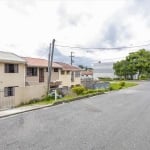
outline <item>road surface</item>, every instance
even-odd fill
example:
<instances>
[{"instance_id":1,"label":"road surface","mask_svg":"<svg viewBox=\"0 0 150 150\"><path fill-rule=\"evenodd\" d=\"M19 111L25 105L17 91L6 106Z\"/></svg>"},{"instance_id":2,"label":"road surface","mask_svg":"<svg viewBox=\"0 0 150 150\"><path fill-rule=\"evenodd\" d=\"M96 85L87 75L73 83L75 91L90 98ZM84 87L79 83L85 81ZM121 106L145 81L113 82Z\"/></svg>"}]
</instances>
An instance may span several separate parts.
<instances>
[{"instance_id":1,"label":"road surface","mask_svg":"<svg viewBox=\"0 0 150 150\"><path fill-rule=\"evenodd\" d=\"M118 91L112 92L98 96L86 99L65 104L58 105L53 107L46 108L9 117L0 119L0 150L149 150L150 148L150 82L143 82L138 86Z\"/></svg>"}]
</instances>

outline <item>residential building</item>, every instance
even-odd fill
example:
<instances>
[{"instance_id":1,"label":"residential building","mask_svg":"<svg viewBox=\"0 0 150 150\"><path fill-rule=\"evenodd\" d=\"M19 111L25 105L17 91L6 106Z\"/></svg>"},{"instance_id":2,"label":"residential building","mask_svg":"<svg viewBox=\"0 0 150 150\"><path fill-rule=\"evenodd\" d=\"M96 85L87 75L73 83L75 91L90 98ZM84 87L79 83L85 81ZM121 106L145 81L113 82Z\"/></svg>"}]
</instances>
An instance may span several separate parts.
<instances>
[{"instance_id":1,"label":"residential building","mask_svg":"<svg viewBox=\"0 0 150 150\"><path fill-rule=\"evenodd\" d=\"M5 52L0 51L0 109L2 105L2 103L6 107L14 105L14 99L16 95L16 88L19 87L25 87L25 60L13 53Z\"/></svg>"},{"instance_id":2,"label":"residential building","mask_svg":"<svg viewBox=\"0 0 150 150\"><path fill-rule=\"evenodd\" d=\"M48 61L44 59L25 57L20 57L15 54L7 52L0 52L0 110L2 109L9 108L20 105L22 103L26 103L33 99L38 99L45 95L47 91L48 81ZM80 77L80 70L78 67L72 66L71 65L59 62L54 62L52 65L51 79L50 86L51 88L66 87L70 87L74 85L78 85L81 84Z\"/></svg>"},{"instance_id":3,"label":"residential building","mask_svg":"<svg viewBox=\"0 0 150 150\"><path fill-rule=\"evenodd\" d=\"M76 85L80 85L81 83L81 77L80 79L81 75L80 77L81 71L81 69L75 66L72 66L72 65L60 62L55 62L55 63L60 65L62 67L60 71L59 78L60 81L62 81L62 83L61 87L66 86L70 87Z\"/></svg>"},{"instance_id":4,"label":"residential building","mask_svg":"<svg viewBox=\"0 0 150 150\"><path fill-rule=\"evenodd\" d=\"M48 61L46 59L34 58L28 57L24 57L24 58L26 61L26 86L37 85L47 85L48 79ZM52 66L51 80L51 84L49 85L57 87L62 83L59 80L60 69L62 68L59 64L55 63L53 63Z\"/></svg>"},{"instance_id":5,"label":"residential building","mask_svg":"<svg viewBox=\"0 0 150 150\"><path fill-rule=\"evenodd\" d=\"M66 86L70 87L73 85L81 84L80 77L80 73L81 69L77 67L73 66L72 65L60 62L53 62L52 66L51 81L50 86L53 87L61 87ZM26 85L45 85L43 84L47 85L48 73L48 61L45 59L43 59L26 57L24 58L26 61Z\"/></svg>"},{"instance_id":6,"label":"residential building","mask_svg":"<svg viewBox=\"0 0 150 150\"><path fill-rule=\"evenodd\" d=\"M82 70L81 73L81 79L93 79L93 70Z\"/></svg>"}]
</instances>

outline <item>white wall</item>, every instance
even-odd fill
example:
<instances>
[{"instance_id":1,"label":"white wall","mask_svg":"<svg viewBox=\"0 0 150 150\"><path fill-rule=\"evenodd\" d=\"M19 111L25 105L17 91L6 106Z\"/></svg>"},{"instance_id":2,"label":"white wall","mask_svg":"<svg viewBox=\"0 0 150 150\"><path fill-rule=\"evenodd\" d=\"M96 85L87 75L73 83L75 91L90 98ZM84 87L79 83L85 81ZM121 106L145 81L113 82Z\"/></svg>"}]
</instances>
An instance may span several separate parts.
<instances>
[{"instance_id":1,"label":"white wall","mask_svg":"<svg viewBox=\"0 0 150 150\"><path fill-rule=\"evenodd\" d=\"M97 79L99 77L104 77L115 78L116 77L114 73L113 66L113 62L104 62L102 63L97 63L93 65L93 70L94 68L93 75L94 79Z\"/></svg>"}]
</instances>

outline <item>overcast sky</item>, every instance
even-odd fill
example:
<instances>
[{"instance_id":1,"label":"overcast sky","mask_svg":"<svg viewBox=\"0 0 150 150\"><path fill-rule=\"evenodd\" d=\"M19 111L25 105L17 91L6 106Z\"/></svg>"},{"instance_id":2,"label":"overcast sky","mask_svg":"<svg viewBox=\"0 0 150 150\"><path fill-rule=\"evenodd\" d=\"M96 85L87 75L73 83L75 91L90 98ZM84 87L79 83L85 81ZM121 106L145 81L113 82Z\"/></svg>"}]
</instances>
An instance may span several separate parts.
<instances>
[{"instance_id":1,"label":"overcast sky","mask_svg":"<svg viewBox=\"0 0 150 150\"><path fill-rule=\"evenodd\" d=\"M141 45L150 43L150 1L148 0L65 0L0 0L0 51L10 51L22 56L43 57L47 57L48 46L54 37L56 40L56 45L63 45L83 47L116 47ZM74 60L76 64L85 64L100 61L111 61L118 60L115 58L123 58L130 52L138 50L139 48L112 50L99 50L89 49L91 50L65 48L56 46L54 58L57 62L58 60L69 62L69 56L71 51L73 51L75 56ZM141 48L150 49L149 45Z\"/></svg>"}]
</instances>

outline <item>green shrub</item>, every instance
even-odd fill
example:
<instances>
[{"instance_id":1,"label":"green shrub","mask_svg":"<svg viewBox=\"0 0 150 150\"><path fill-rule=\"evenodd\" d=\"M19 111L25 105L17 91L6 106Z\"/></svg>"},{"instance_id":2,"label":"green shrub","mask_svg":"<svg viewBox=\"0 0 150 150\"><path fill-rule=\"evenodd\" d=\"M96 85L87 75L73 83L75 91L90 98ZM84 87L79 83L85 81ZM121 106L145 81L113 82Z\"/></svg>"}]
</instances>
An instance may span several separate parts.
<instances>
[{"instance_id":1,"label":"green shrub","mask_svg":"<svg viewBox=\"0 0 150 150\"><path fill-rule=\"evenodd\" d=\"M148 76L144 74L143 73L140 77L140 80L147 80L148 78Z\"/></svg>"},{"instance_id":2,"label":"green shrub","mask_svg":"<svg viewBox=\"0 0 150 150\"><path fill-rule=\"evenodd\" d=\"M122 88L122 86L118 83L111 83L110 88L109 86L109 90L117 90Z\"/></svg>"},{"instance_id":3,"label":"green shrub","mask_svg":"<svg viewBox=\"0 0 150 150\"><path fill-rule=\"evenodd\" d=\"M78 95L84 94L82 93L85 91L85 87L81 86L76 86L72 88L72 91Z\"/></svg>"},{"instance_id":4,"label":"green shrub","mask_svg":"<svg viewBox=\"0 0 150 150\"><path fill-rule=\"evenodd\" d=\"M126 86L125 85L125 82L123 81L122 81L118 84L122 87Z\"/></svg>"},{"instance_id":5,"label":"green shrub","mask_svg":"<svg viewBox=\"0 0 150 150\"><path fill-rule=\"evenodd\" d=\"M99 77L99 80L102 81L112 81L113 79L109 77Z\"/></svg>"},{"instance_id":6,"label":"green shrub","mask_svg":"<svg viewBox=\"0 0 150 150\"><path fill-rule=\"evenodd\" d=\"M89 89L88 91L89 95L91 93L95 93L96 91L97 90Z\"/></svg>"},{"instance_id":7,"label":"green shrub","mask_svg":"<svg viewBox=\"0 0 150 150\"><path fill-rule=\"evenodd\" d=\"M103 89L99 89L95 91L99 92L103 92L102 93L108 90Z\"/></svg>"},{"instance_id":8,"label":"green shrub","mask_svg":"<svg viewBox=\"0 0 150 150\"><path fill-rule=\"evenodd\" d=\"M43 96L42 100L47 101L53 100L56 99L52 96L49 95L44 97Z\"/></svg>"},{"instance_id":9,"label":"green shrub","mask_svg":"<svg viewBox=\"0 0 150 150\"><path fill-rule=\"evenodd\" d=\"M109 90L112 91L113 89L112 85L111 87L110 85Z\"/></svg>"}]
</instances>

